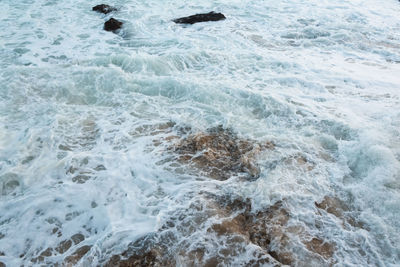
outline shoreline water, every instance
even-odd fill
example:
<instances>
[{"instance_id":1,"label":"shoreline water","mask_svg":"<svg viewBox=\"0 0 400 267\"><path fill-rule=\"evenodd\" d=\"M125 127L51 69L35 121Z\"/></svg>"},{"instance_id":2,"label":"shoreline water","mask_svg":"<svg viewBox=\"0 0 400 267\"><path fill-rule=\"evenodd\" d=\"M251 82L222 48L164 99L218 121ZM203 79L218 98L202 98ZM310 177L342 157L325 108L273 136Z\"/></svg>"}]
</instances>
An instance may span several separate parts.
<instances>
[{"instance_id":1,"label":"shoreline water","mask_svg":"<svg viewBox=\"0 0 400 267\"><path fill-rule=\"evenodd\" d=\"M39 265L115 266L134 265L177 266L278 266L286 264L294 266L394 266L400 262L400 209L400 76L399 2L367 0L326 2L322 1L247 2L205 1L200 4L156 1L116 1L111 4L118 9L106 15L93 12L92 7L100 3L71 0L66 1L26 0L16 2L5 0L0 15L5 30L0 33L0 266ZM172 19L212 11L224 13L226 20L182 26L174 23ZM103 30L104 22L115 16L124 25L117 34Z\"/></svg>"}]
</instances>

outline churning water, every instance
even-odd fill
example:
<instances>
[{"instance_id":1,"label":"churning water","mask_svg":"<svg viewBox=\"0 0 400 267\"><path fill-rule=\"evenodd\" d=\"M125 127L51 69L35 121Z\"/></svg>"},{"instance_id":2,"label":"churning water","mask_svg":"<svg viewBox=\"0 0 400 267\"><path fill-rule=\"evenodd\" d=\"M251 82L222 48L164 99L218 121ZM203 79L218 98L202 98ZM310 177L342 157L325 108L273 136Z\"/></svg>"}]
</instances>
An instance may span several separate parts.
<instances>
[{"instance_id":1,"label":"churning water","mask_svg":"<svg viewBox=\"0 0 400 267\"><path fill-rule=\"evenodd\" d=\"M119 10L104 16L90 9L100 2L79 0L1 0L0 21L0 182L0 266L63 265L111 265L127 260L136 265L207 266L277 266L284 264L299 266L399 266L400 260L400 2L393 0L305 0L199 1L121 0L109 2ZM223 12L227 20L185 26L173 23L171 19L210 11ZM103 23L111 17L124 21L123 29L117 34L103 31ZM219 157L219 147L213 140L229 144L231 150L220 152L229 158ZM222 165L230 167L220 177ZM195 156L207 151L207 159ZM251 144L259 149L246 149Z\"/></svg>"}]
</instances>

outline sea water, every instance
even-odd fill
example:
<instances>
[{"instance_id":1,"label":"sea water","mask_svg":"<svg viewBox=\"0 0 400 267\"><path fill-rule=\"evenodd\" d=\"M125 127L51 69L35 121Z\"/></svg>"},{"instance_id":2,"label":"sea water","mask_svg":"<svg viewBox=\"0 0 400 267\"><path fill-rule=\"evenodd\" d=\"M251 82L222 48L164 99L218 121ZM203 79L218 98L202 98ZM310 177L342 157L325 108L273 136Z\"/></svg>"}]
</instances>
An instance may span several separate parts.
<instances>
[{"instance_id":1,"label":"sea water","mask_svg":"<svg viewBox=\"0 0 400 267\"><path fill-rule=\"evenodd\" d=\"M260 247L250 242L237 245L236 252L224 259L220 249L228 241L204 229L229 215L196 214L196 203L203 203L203 192L249 199L254 214L282 200L290 214L287 225L302 230L291 232L287 247L297 259L293 265L382 266L398 266L400 261L400 3L395 0L327 0L177 1L140 1L120 0L107 3L118 8L117 12L105 15L93 12L91 8L101 2L76 0L1 0L0 31L0 261L7 266L64 264L66 258L82 246L87 246L87 253L74 264L86 266L103 265L111 256L121 254L132 242L158 231L170 220L182 216L193 222L202 217L189 234L180 228L171 228L176 238L174 243L189 251L194 246L205 248L203 263L209 258L223 259L222 265L241 266L250 265ZM268 141L275 143L275 150L262 152L256 161L261 171L258 179L246 179L234 175L226 181L219 181L194 172L191 167L170 158L162 125L171 123L200 133L219 125L234 131L241 137L261 142ZM334 246L334 254L315 262L307 260L307 249L302 240L313 236ZM222 12L227 20L185 26L173 23L171 19L210 11ZM328 196L340 199L347 207L342 210L357 222L349 224L340 216L315 207ZM112 17L123 21L123 29L116 34L102 30L103 23ZM80 242L73 243L67 251L53 249L51 253L46 253L47 248L54 248L74 235L79 235ZM188 259L177 254L174 258L176 265L188 266ZM288 160L299 154L311 167ZM177 245L169 253L176 253Z\"/></svg>"}]
</instances>

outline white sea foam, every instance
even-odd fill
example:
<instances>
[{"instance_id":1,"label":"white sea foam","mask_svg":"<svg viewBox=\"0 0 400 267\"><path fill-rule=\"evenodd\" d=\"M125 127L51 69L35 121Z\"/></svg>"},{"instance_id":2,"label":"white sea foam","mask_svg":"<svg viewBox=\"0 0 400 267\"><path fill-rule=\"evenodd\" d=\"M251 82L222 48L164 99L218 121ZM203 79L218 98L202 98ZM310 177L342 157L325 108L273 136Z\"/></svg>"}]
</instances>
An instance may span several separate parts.
<instances>
[{"instance_id":1,"label":"white sea foam","mask_svg":"<svg viewBox=\"0 0 400 267\"><path fill-rule=\"evenodd\" d=\"M205 200L201 192L250 198L254 212L262 210L282 199L290 213L289 226L336 245L332 263L341 266L393 266L400 263L400 138L400 39L399 2L394 0L320 1L204 1L200 3L158 1L114 1L120 11L107 15L95 14L90 8L97 3L78 0L58 1L36 0L11 1L3 0L0 15L2 30L0 36L0 260L8 266L40 264L38 258L48 248L55 248L76 234L83 234L84 240L71 246L65 254L54 250L43 262L49 264L60 263L77 248L87 245L91 248L78 264L102 264L104 260L125 250L129 243L156 231L172 218L184 215L190 221L200 220L196 230L188 234L183 226L174 228L177 245L185 248L206 247L206 256L211 257L230 241L207 232L208 227L222 218L212 212L198 213L194 207ZM259 141L274 141L275 150L261 153L258 160L262 173L257 181L248 181L237 176L222 182L199 175L174 160L165 152L168 144L162 139L170 134L162 126L171 122L180 127L190 126L194 133L221 124L234 130L241 136ZM186 26L174 24L170 19L212 10L225 13L227 20ZM335 197L346 203L345 216L340 217L315 207L327 196ZM247 242L227 264L234 265L247 264L262 248ZM306 260L309 254L301 239L292 233L292 251L297 251L299 261L316 265L329 263L318 258ZM119 35L103 31L103 24L111 16L125 22ZM175 259L178 265L188 264L181 254Z\"/></svg>"}]
</instances>

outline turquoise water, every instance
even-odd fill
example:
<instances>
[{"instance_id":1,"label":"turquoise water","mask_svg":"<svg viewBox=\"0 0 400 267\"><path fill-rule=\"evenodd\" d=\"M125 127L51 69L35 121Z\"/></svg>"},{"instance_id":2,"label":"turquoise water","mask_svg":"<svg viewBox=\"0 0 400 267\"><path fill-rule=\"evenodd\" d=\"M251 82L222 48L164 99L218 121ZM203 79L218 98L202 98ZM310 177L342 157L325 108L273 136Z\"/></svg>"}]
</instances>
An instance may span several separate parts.
<instances>
[{"instance_id":1,"label":"turquoise water","mask_svg":"<svg viewBox=\"0 0 400 267\"><path fill-rule=\"evenodd\" d=\"M400 66L400 3L394 0L320 1L204 1L197 3L189 1L115 1L118 12L107 15L92 12L91 7L99 3L91 1L2 0L0 43L0 261L9 266L40 264L32 261L50 247L54 247L75 234L83 234L84 240L63 253L55 251L43 262L49 265L63 262L75 250L84 245L91 247L77 264L86 266L102 264L112 255L121 253L132 242L150 233L156 232L174 216L185 215L191 220L197 217L190 212L194 204L203 201L201 191L249 198L255 213L283 200L290 215L288 227L299 229L308 235L289 234L290 241L286 248L297 256L295 265L380 266L396 266L400 261ZM169 158L165 138L170 133L159 129L168 122L200 132L218 125L233 129L239 136L263 142L271 141L277 146L273 152L262 152L257 161L261 171L260 178L251 181L234 176L225 181L217 181L191 171L189 167ZM182 244L207 248L206 258L212 258L228 241L204 230L222 217L202 214L203 220L190 235L175 227L178 247L171 247L171 254ZM346 213L359 223L348 224L332 213L320 211L314 206L330 195L347 203ZM224 13L227 20L186 26L174 24L171 19L213 10ZM311 259L302 240L313 236L335 245L333 257ZM224 265L248 265L260 248L253 244L237 244L235 256L225 260ZM112 16L125 22L120 34L102 31L103 23ZM309 169L286 160L300 155L313 165ZM188 266L188 258L176 255L177 265Z\"/></svg>"}]
</instances>

